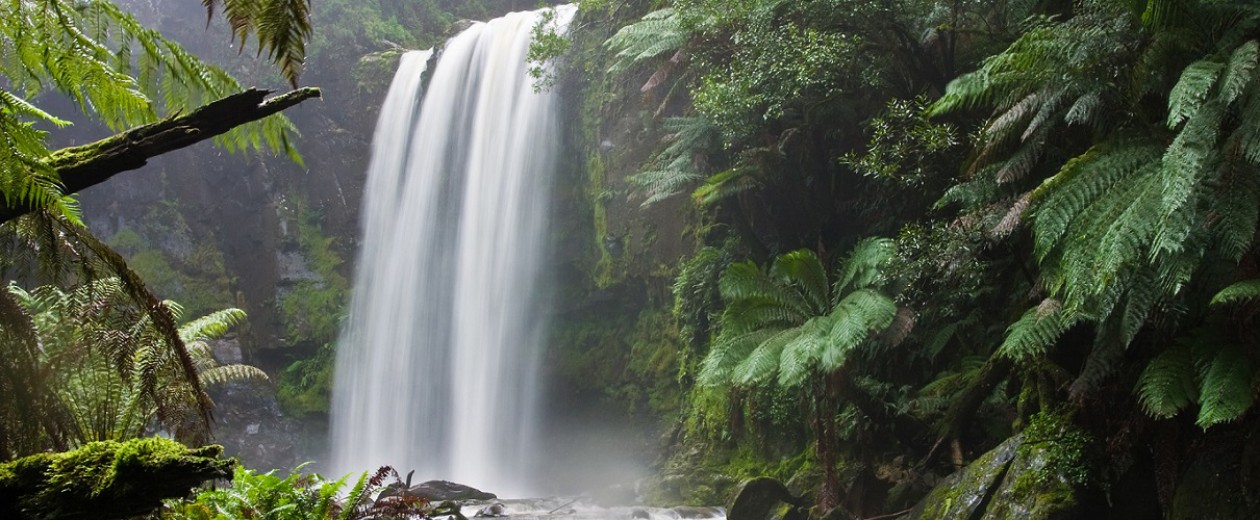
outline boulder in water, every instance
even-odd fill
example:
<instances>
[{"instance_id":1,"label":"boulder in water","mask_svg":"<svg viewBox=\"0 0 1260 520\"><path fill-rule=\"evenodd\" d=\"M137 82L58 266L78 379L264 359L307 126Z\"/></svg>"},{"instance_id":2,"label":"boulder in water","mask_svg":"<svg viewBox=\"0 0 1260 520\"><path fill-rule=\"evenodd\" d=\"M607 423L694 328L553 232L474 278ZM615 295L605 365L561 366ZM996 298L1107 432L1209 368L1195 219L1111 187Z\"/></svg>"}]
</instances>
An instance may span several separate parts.
<instances>
[{"instance_id":1,"label":"boulder in water","mask_svg":"<svg viewBox=\"0 0 1260 520\"><path fill-rule=\"evenodd\" d=\"M727 509L727 520L767 520L805 518L805 514L801 509L807 504L804 500L792 494L783 483L768 477L759 477L742 482Z\"/></svg>"},{"instance_id":2,"label":"boulder in water","mask_svg":"<svg viewBox=\"0 0 1260 520\"><path fill-rule=\"evenodd\" d=\"M387 487L380 493L379 498L391 496L399 496L420 498L433 503L451 500L491 500L497 498L495 494L482 491L472 487L452 482L440 480L432 480L405 489L401 486Z\"/></svg>"},{"instance_id":3,"label":"boulder in water","mask_svg":"<svg viewBox=\"0 0 1260 520\"><path fill-rule=\"evenodd\" d=\"M498 517L507 516L506 508L502 502L495 502L480 509L474 516L477 517Z\"/></svg>"}]
</instances>

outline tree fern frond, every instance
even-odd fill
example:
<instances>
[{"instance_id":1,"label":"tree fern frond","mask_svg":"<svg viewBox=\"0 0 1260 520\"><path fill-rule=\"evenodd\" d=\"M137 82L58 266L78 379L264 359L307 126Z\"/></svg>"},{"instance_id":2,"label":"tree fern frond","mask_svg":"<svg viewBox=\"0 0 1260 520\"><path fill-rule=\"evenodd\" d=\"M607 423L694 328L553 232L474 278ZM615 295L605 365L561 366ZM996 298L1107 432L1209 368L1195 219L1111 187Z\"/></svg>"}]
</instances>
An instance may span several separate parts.
<instances>
[{"instance_id":1,"label":"tree fern frond","mask_svg":"<svg viewBox=\"0 0 1260 520\"><path fill-rule=\"evenodd\" d=\"M798 338L806 331L803 327L794 327L779 331L764 340L735 367L732 374L732 382L738 386L750 386L772 380L779 373L780 359L786 345Z\"/></svg>"},{"instance_id":2,"label":"tree fern frond","mask_svg":"<svg viewBox=\"0 0 1260 520\"><path fill-rule=\"evenodd\" d=\"M634 65L670 52L675 52L684 46L690 38L690 34L683 29L676 11L672 8L666 8L648 13L638 22L625 26L605 42L605 47L615 52L616 59L608 71L615 73L624 72Z\"/></svg>"},{"instance_id":3,"label":"tree fern frond","mask_svg":"<svg viewBox=\"0 0 1260 520\"><path fill-rule=\"evenodd\" d=\"M849 353L868 338L869 334L881 332L889 326L897 314L897 306L889 296L871 289L861 289L848 294L836 306L830 315L831 329L828 333L828 343L821 359L820 367L825 371L832 371L842 366Z\"/></svg>"},{"instance_id":4,"label":"tree fern frond","mask_svg":"<svg viewBox=\"0 0 1260 520\"><path fill-rule=\"evenodd\" d=\"M1064 121L1069 124L1085 124L1094 120L1099 108L1102 104L1101 92L1095 90L1078 97L1068 109L1064 116Z\"/></svg>"},{"instance_id":5,"label":"tree fern frond","mask_svg":"<svg viewBox=\"0 0 1260 520\"><path fill-rule=\"evenodd\" d=\"M882 275L881 270L895 255L895 241L885 238L869 238L860 241L854 245L848 256L844 260L837 272L836 279L833 289L833 306L837 305L844 294L859 289L870 287L876 285Z\"/></svg>"},{"instance_id":6,"label":"tree fern frond","mask_svg":"<svg viewBox=\"0 0 1260 520\"><path fill-rule=\"evenodd\" d=\"M1208 363L1199 367L1202 379L1200 393L1200 410L1195 423L1205 430L1214 425L1236 420L1252 406L1255 393L1253 360L1240 345L1232 343L1221 346Z\"/></svg>"},{"instance_id":7,"label":"tree fern frond","mask_svg":"<svg viewBox=\"0 0 1260 520\"><path fill-rule=\"evenodd\" d=\"M810 315L803 302L786 299L791 297L786 288L778 288L785 293L786 298L747 297L729 301L721 317L722 329L724 333L742 334L748 331L770 327L777 328L795 326L805 321Z\"/></svg>"},{"instance_id":8,"label":"tree fern frond","mask_svg":"<svg viewBox=\"0 0 1260 520\"><path fill-rule=\"evenodd\" d=\"M751 168L743 166L737 166L709 177L706 181L693 192L692 197L695 202L702 206L710 206L762 185L761 181L757 177L757 171Z\"/></svg>"},{"instance_id":9,"label":"tree fern frond","mask_svg":"<svg viewBox=\"0 0 1260 520\"><path fill-rule=\"evenodd\" d=\"M1140 142L1123 142L1104 146L1097 146L1065 163L1056 174L1046 180L1032 192L1031 199L1034 204L1034 231L1037 255L1043 259L1065 234L1074 221L1091 205L1118 183L1125 182L1144 169L1152 168L1158 164L1162 150L1157 144Z\"/></svg>"},{"instance_id":10,"label":"tree fern frond","mask_svg":"<svg viewBox=\"0 0 1260 520\"><path fill-rule=\"evenodd\" d=\"M1211 301L1211 305L1220 305L1240 303L1252 301L1260 297L1260 279L1250 279L1237 282L1221 290L1214 295Z\"/></svg>"},{"instance_id":11,"label":"tree fern frond","mask_svg":"<svg viewBox=\"0 0 1260 520\"><path fill-rule=\"evenodd\" d=\"M1064 308L1061 303L1051 299L1046 299L1039 305L1031 308L1018 320L1009 327L1004 340L998 351L1003 356L1019 361L1044 355L1063 333L1083 318L1073 310Z\"/></svg>"},{"instance_id":12,"label":"tree fern frond","mask_svg":"<svg viewBox=\"0 0 1260 520\"><path fill-rule=\"evenodd\" d=\"M1224 105L1230 105L1241 96L1246 88L1252 83L1257 67L1260 63L1260 43L1255 40L1250 40L1240 46L1232 53L1220 82L1218 90L1218 99Z\"/></svg>"},{"instance_id":13,"label":"tree fern frond","mask_svg":"<svg viewBox=\"0 0 1260 520\"><path fill-rule=\"evenodd\" d=\"M807 250L798 250L781 255L774 260L769 275L779 284L790 287L799 292L800 298L806 302L812 315L824 314L830 306L830 288L825 269L821 261L813 251Z\"/></svg>"},{"instance_id":14,"label":"tree fern frond","mask_svg":"<svg viewBox=\"0 0 1260 520\"><path fill-rule=\"evenodd\" d=\"M1169 93L1169 106L1167 124L1170 128L1178 126L1199 110L1208 97L1224 68L1222 64L1214 61L1202 60L1193 63L1185 68L1179 80Z\"/></svg>"},{"instance_id":15,"label":"tree fern frond","mask_svg":"<svg viewBox=\"0 0 1260 520\"><path fill-rule=\"evenodd\" d=\"M185 341L219 339L232 327L243 322L246 317L245 311L235 308L227 308L212 313L181 325L178 330L181 338Z\"/></svg>"},{"instance_id":16,"label":"tree fern frond","mask_svg":"<svg viewBox=\"0 0 1260 520\"><path fill-rule=\"evenodd\" d=\"M210 368L199 373L198 376L203 386L208 387L222 385L230 383L251 381L262 382L270 381L268 375L258 368L248 365L234 364L236 365L223 365Z\"/></svg>"},{"instance_id":17,"label":"tree fern frond","mask_svg":"<svg viewBox=\"0 0 1260 520\"><path fill-rule=\"evenodd\" d=\"M819 367L823 355L828 346L828 340L826 336L831 326L831 321L829 317L820 316L811 319L799 328L800 333L785 345L781 354L778 367L778 384L783 387L792 388L800 387L814 373L815 367Z\"/></svg>"},{"instance_id":18,"label":"tree fern frond","mask_svg":"<svg viewBox=\"0 0 1260 520\"><path fill-rule=\"evenodd\" d=\"M311 36L309 0L201 0L207 9L207 13L212 17L217 7L221 8L233 35L243 45L251 33L256 35L259 46L259 54L266 53L280 68L282 73L295 89L305 57L305 44Z\"/></svg>"},{"instance_id":19,"label":"tree fern frond","mask_svg":"<svg viewBox=\"0 0 1260 520\"><path fill-rule=\"evenodd\" d=\"M719 386L729 386L732 382L732 372L753 350L767 339L779 331L774 329L763 329L741 334L726 334L720 335L701 364L700 371L697 377L697 385L710 387Z\"/></svg>"},{"instance_id":20,"label":"tree fern frond","mask_svg":"<svg viewBox=\"0 0 1260 520\"><path fill-rule=\"evenodd\" d=\"M1160 418L1172 417L1192 403L1198 400L1198 388L1196 384L1196 374L1192 352L1188 346L1177 345L1165 350L1148 364L1139 377L1137 391L1142 406L1149 415Z\"/></svg>"}]
</instances>

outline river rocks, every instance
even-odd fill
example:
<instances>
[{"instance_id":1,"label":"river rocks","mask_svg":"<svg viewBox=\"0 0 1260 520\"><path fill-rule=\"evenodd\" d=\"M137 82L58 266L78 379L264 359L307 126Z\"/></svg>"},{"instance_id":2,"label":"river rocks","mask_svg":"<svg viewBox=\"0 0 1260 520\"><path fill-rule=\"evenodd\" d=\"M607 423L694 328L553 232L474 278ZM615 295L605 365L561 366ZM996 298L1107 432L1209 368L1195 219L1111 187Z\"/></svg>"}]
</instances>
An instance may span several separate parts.
<instances>
[{"instance_id":1,"label":"river rocks","mask_svg":"<svg viewBox=\"0 0 1260 520\"><path fill-rule=\"evenodd\" d=\"M960 519L1000 520L1014 518L1029 520L1049 520L1087 518L1081 506L1081 489L1072 482L1080 476L1073 474L1074 468L1063 463L1064 442L1072 442L1073 435L1064 435L1059 438L1038 438L1034 441L1022 434L1010 438L966 467L947 478L933 489L903 520L943 520ZM1080 447L1074 444L1070 447L1073 451Z\"/></svg>"},{"instance_id":2,"label":"river rocks","mask_svg":"<svg viewBox=\"0 0 1260 520\"><path fill-rule=\"evenodd\" d=\"M671 509L680 519L705 519L714 518L722 516L722 512L720 508L710 507L684 506L678 506Z\"/></svg>"},{"instance_id":3,"label":"river rocks","mask_svg":"<svg viewBox=\"0 0 1260 520\"><path fill-rule=\"evenodd\" d=\"M434 503L445 501L470 500L490 500L498 498L495 494L482 491L472 487L448 481L438 480L431 480L403 490L399 487L388 487L380 493L380 498L397 495L401 496L421 498Z\"/></svg>"},{"instance_id":4,"label":"river rocks","mask_svg":"<svg viewBox=\"0 0 1260 520\"><path fill-rule=\"evenodd\" d=\"M502 502L495 502L480 509L473 517L498 517L507 516L506 508Z\"/></svg>"},{"instance_id":5,"label":"river rocks","mask_svg":"<svg viewBox=\"0 0 1260 520\"><path fill-rule=\"evenodd\" d=\"M745 481L738 488L727 508L727 520L803 520L807 516L803 510L806 505L805 501L791 493L783 483L768 477L760 477Z\"/></svg>"}]
</instances>

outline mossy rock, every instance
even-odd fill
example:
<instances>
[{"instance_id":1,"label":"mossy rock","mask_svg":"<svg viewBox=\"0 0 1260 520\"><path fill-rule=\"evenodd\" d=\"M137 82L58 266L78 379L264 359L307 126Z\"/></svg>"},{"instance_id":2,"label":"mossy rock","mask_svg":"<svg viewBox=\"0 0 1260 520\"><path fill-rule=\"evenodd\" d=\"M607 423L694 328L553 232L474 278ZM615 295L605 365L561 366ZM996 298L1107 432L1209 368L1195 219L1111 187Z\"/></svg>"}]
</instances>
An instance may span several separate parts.
<instances>
[{"instance_id":1,"label":"mossy rock","mask_svg":"<svg viewBox=\"0 0 1260 520\"><path fill-rule=\"evenodd\" d=\"M981 520L1027 519L1032 520L1066 520L1078 518L1078 508L1080 500L1077 487L1064 475L1047 470L1052 467L1053 455L1044 449L1025 444L1011 463L1000 486L992 496Z\"/></svg>"},{"instance_id":2,"label":"mossy rock","mask_svg":"<svg viewBox=\"0 0 1260 520\"><path fill-rule=\"evenodd\" d=\"M1038 425L1010 438L963 469L950 476L932 490L903 520L964 520L978 518L982 520L1062 520L1086 517L1082 498L1088 473L1083 454L1087 440L1080 432L1061 420L1049 417Z\"/></svg>"},{"instance_id":3,"label":"mossy rock","mask_svg":"<svg viewBox=\"0 0 1260 520\"><path fill-rule=\"evenodd\" d=\"M963 469L956 472L938 485L903 519L909 520L969 519L983 504L990 491L1000 485L1017 453L1022 437L1017 435L1007 440Z\"/></svg>"},{"instance_id":4,"label":"mossy rock","mask_svg":"<svg viewBox=\"0 0 1260 520\"><path fill-rule=\"evenodd\" d=\"M805 505L804 500L792 494L782 482L769 477L757 477L743 482L733 496L727 508L729 520L804 520L806 516L802 510Z\"/></svg>"},{"instance_id":5,"label":"mossy rock","mask_svg":"<svg viewBox=\"0 0 1260 520\"><path fill-rule=\"evenodd\" d=\"M19 520L100 520L132 517L156 511L164 499L185 496L195 487L208 480L230 478L236 460L222 458L223 447L214 446L192 449L171 440L156 437L119 442L107 441L90 443L78 449L62 453L42 453L0 464L0 518Z\"/></svg>"}]
</instances>

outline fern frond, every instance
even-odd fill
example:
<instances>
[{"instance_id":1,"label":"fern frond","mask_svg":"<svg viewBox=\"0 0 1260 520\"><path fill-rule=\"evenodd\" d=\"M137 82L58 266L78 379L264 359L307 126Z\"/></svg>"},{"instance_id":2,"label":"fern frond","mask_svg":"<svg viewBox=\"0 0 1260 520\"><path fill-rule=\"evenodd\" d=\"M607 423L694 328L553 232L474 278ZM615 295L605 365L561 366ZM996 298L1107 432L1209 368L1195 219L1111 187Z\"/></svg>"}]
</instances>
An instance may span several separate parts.
<instances>
[{"instance_id":1,"label":"fern frond","mask_svg":"<svg viewBox=\"0 0 1260 520\"><path fill-rule=\"evenodd\" d=\"M1249 279L1232 284L1216 293L1211 300L1211 305L1222 305L1240 303L1252 301L1260 297L1260 279Z\"/></svg>"},{"instance_id":2,"label":"fern frond","mask_svg":"<svg viewBox=\"0 0 1260 520\"><path fill-rule=\"evenodd\" d=\"M259 382L265 382L270 380L266 373L254 366L238 364L234 365L222 365L207 369L198 374L201 384L206 387L216 386L231 383L252 381Z\"/></svg>"},{"instance_id":3,"label":"fern frond","mask_svg":"<svg viewBox=\"0 0 1260 520\"><path fill-rule=\"evenodd\" d=\"M1031 308L1018 320L1009 327L1004 340L998 351L1001 355L1019 361L1028 360L1035 357L1043 356L1062 334L1083 318L1073 310L1064 308L1061 303L1051 299L1046 299L1040 304Z\"/></svg>"},{"instance_id":4,"label":"fern frond","mask_svg":"<svg viewBox=\"0 0 1260 520\"><path fill-rule=\"evenodd\" d=\"M1260 43L1255 40L1250 40L1235 49L1231 55L1219 84L1218 93L1218 100L1227 107L1240 97L1253 80L1257 67L1260 63Z\"/></svg>"},{"instance_id":5,"label":"fern frond","mask_svg":"<svg viewBox=\"0 0 1260 520\"><path fill-rule=\"evenodd\" d=\"M842 366L849 353L868 338L869 334L881 332L889 326L897 314L897 306L889 296L872 289L860 289L845 296L836 306L830 315L831 329L828 333L828 345L821 358L821 367L823 371L830 372Z\"/></svg>"},{"instance_id":6,"label":"fern frond","mask_svg":"<svg viewBox=\"0 0 1260 520\"><path fill-rule=\"evenodd\" d=\"M829 340L826 336L832 324L832 320L828 317L820 316L811 319L798 328L799 332L792 340L785 345L780 356L778 368L778 384L783 387L792 388L800 387L814 372L820 365L821 360L828 345Z\"/></svg>"},{"instance_id":7,"label":"fern frond","mask_svg":"<svg viewBox=\"0 0 1260 520\"><path fill-rule=\"evenodd\" d=\"M757 171L751 167L737 166L709 177L704 183L693 192L692 197L695 202L702 206L711 206L742 193L756 188L762 185L761 181L757 178Z\"/></svg>"},{"instance_id":8,"label":"fern frond","mask_svg":"<svg viewBox=\"0 0 1260 520\"><path fill-rule=\"evenodd\" d=\"M855 244L849 254L844 260L837 272L836 279L833 289L833 306L838 305L840 297L848 292L873 286L878 283L882 274L881 270L895 255L895 241L885 238L867 238Z\"/></svg>"},{"instance_id":9,"label":"fern frond","mask_svg":"<svg viewBox=\"0 0 1260 520\"><path fill-rule=\"evenodd\" d=\"M745 358L735 367L732 376L732 382L738 386L751 386L771 380L778 374L784 347L801 337L807 330L802 327L794 327L779 331L764 340Z\"/></svg>"},{"instance_id":10,"label":"fern frond","mask_svg":"<svg viewBox=\"0 0 1260 520\"><path fill-rule=\"evenodd\" d=\"M1169 93L1169 106L1167 124L1170 128L1174 128L1186 120L1198 110L1208 98L1211 92L1224 68L1222 64L1214 61L1202 60L1193 63L1185 68L1179 80Z\"/></svg>"},{"instance_id":11,"label":"fern frond","mask_svg":"<svg viewBox=\"0 0 1260 520\"><path fill-rule=\"evenodd\" d=\"M681 49L691 37L682 27L680 18L674 8L666 8L648 13L638 22L625 26L605 42L605 47L615 52L616 59L608 72L620 73L639 63Z\"/></svg>"},{"instance_id":12,"label":"fern frond","mask_svg":"<svg viewBox=\"0 0 1260 520\"><path fill-rule=\"evenodd\" d=\"M826 272L821 261L812 250L797 250L777 257L773 263L769 274L777 283L791 288L799 293L799 298L806 303L812 315L824 314L831 304L829 295L830 289Z\"/></svg>"},{"instance_id":13,"label":"fern frond","mask_svg":"<svg viewBox=\"0 0 1260 520\"><path fill-rule=\"evenodd\" d=\"M181 325L178 330L181 338L186 342L197 340L207 340L220 338L231 328L241 323L247 318L243 310L235 308L227 308L212 313Z\"/></svg>"},{"instance_id":14,"label":"fern frond","mask_svg":"<svg viewBox=\"0 0 1260 520\"><path fill-rule=\"evenodd\" d=\"M1220 347L1209 362L1199 367L1202 379L1200 391L1200 410L1195 423L1205 430L1213 425L1235 421L1253 405L1256 388L1254 382L1254 366L1251 358L1240 345L1230 343Z\"/></svg>"},{"instance_id":15,"label":"fern frond","mask_svg":"<svg viewBox=\"0 0 1260 520\"><path fill-rule=\"evenodd\" d=\"M701 365L697 380L697 385L710 387L731 385L732 379L732 373L736 366L758 346L779 331L774 329L762 329L742 334L722 334L715 341Z\"/></svg>"},{"instance_id":16,"label":"fern frond","mask_svg":"<svg viewBox=\"0 0 1260 520\"><path fill-rule=\"evenodd\" d=\"M1087 208L1118 184L1126 182L1145 168L1154 168L1163 149L1152 143L1123 142L1097 146L1065 163L1056 174L1046 180L1032 192L1031 199L1036 207L1033 211L1036 250L1039 258L1044 258L1063 237L1073 222L1081 216Z\"/></svg>"}]
</instances>

